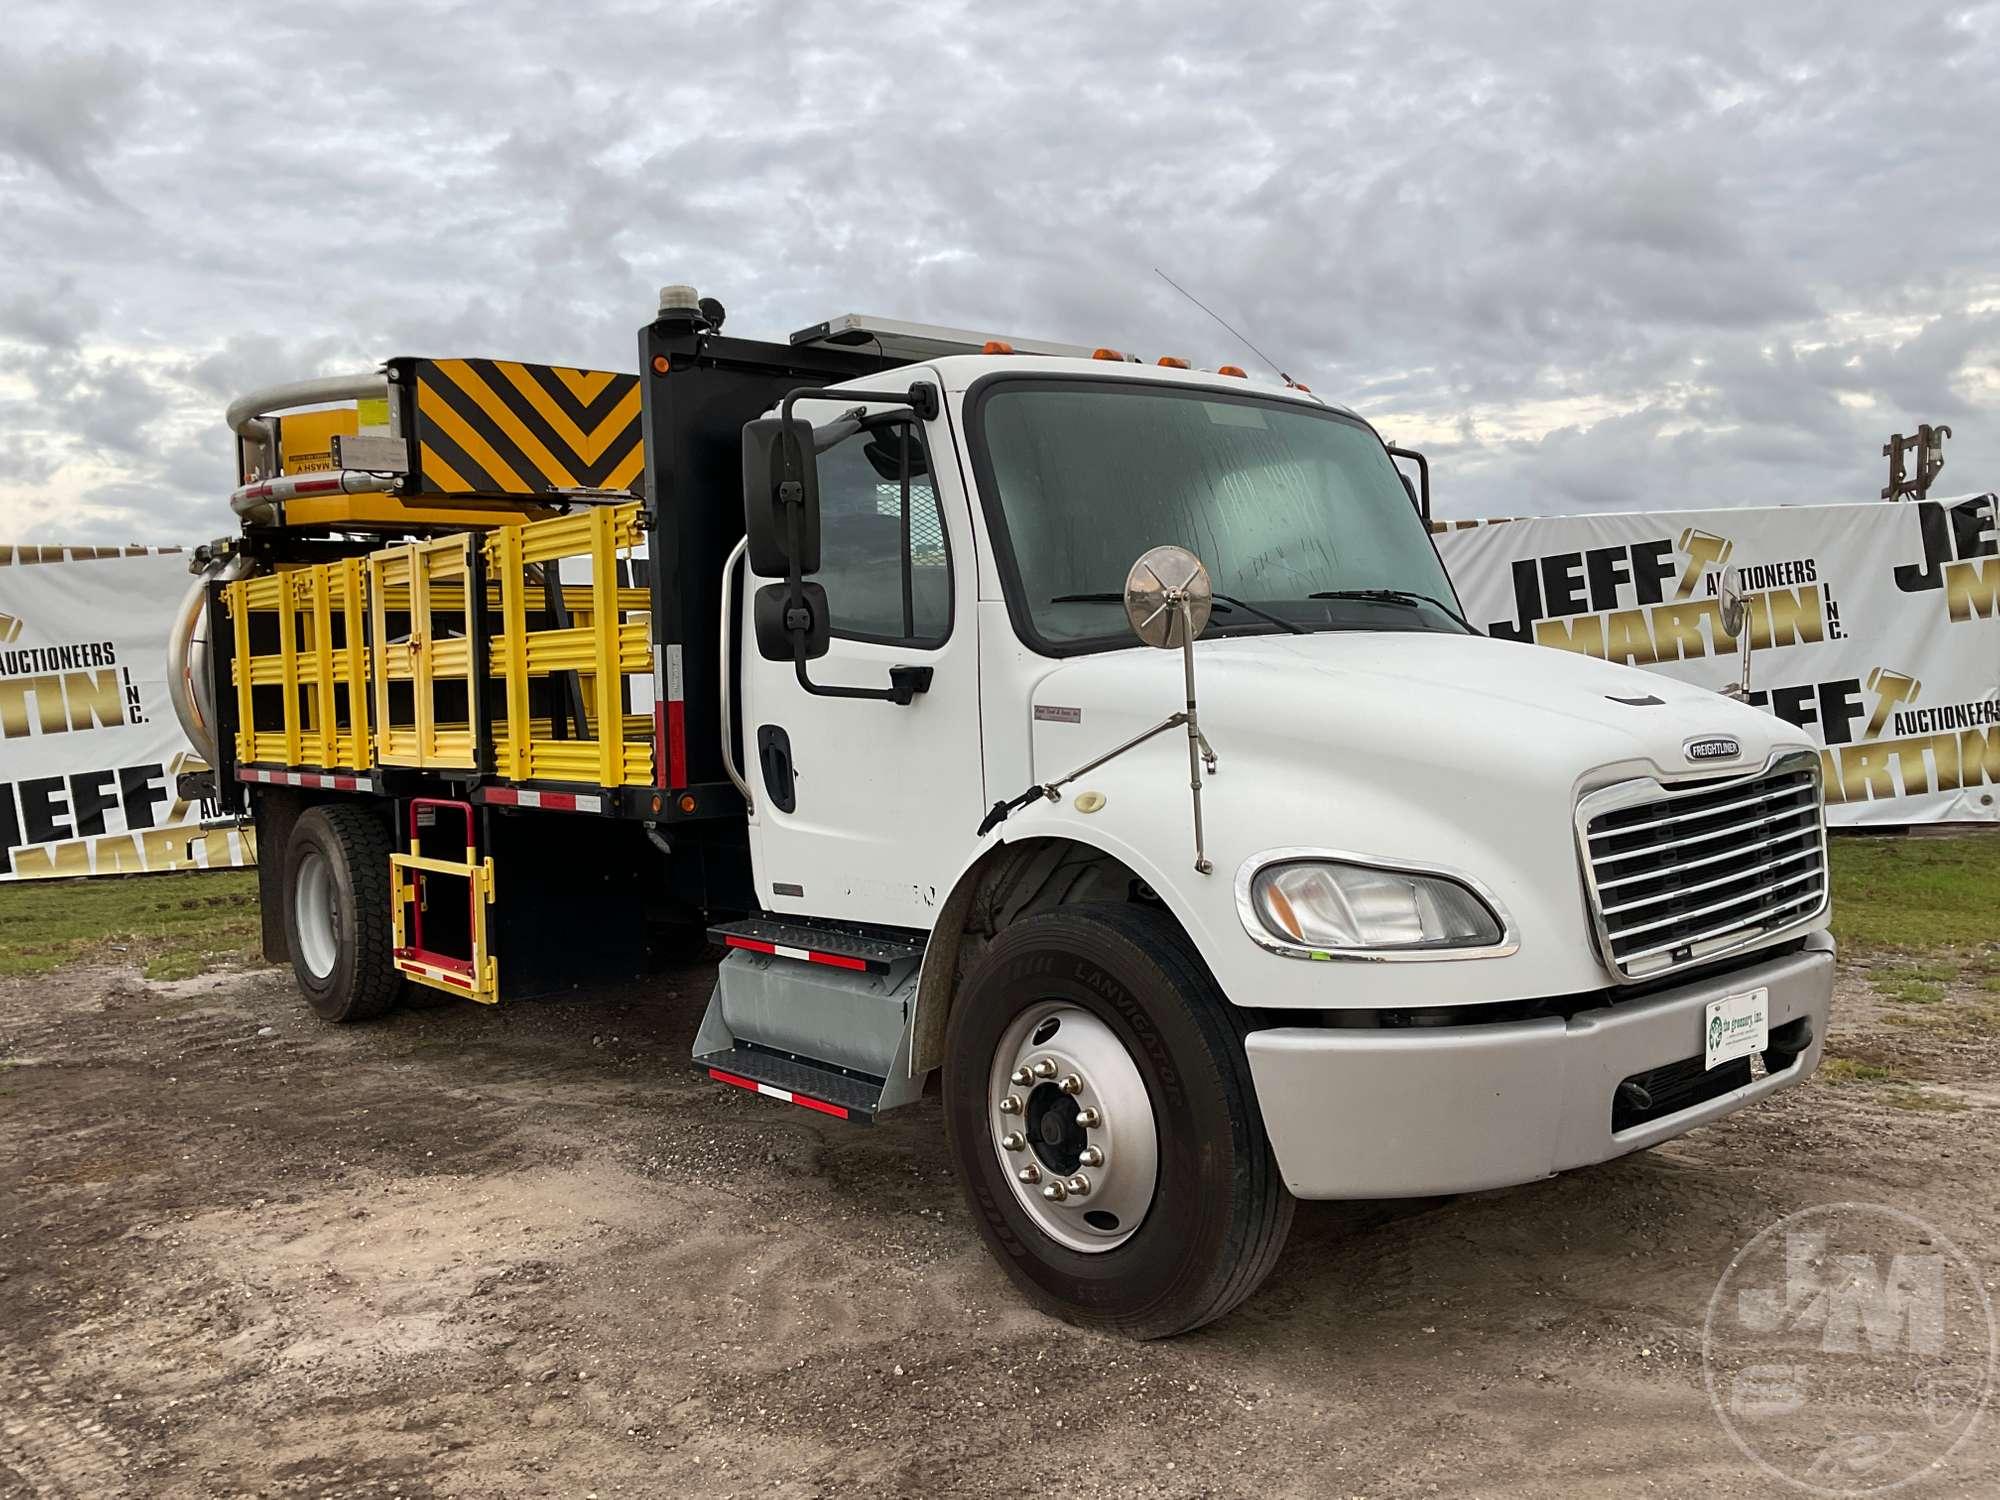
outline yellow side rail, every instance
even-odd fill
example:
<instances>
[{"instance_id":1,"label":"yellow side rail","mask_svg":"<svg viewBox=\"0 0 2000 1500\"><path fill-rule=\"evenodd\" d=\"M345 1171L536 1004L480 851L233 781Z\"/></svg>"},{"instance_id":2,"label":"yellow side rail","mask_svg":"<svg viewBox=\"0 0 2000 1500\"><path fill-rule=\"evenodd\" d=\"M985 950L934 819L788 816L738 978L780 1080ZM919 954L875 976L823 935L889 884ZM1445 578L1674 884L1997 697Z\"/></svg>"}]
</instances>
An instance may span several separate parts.
<instances>
[{"instance_id":1,"label":"yellow side rail","mask_svg":"<svg viewBox=\"0 0 2000 1500\"><path fill-rule=\"evenodd\" d=\"M653 785L656 775L652 704L627 683L652 671L650 590L620 582L620 566L644 537L638 504L592 507L541 521L385 548L363 557L289 568L226 585L240 764L326 769L384 767L475 768L483 734L491 742L493 775L505 780L619 787ZM484 672L475 674L474 629L484 616ZM562 570L587 565L588 582L563 582ZM484 572L483 598L473 595L474 574Z\"/></svg>"},{"instance_id":2,"label":"yellow side rail","mask_svg":"<svg viewBox=\"0 0 2000 1500\"><path fill-rule=\"evenodd\" d=\"M467 606L473 538L464 534L387 549L369 555L377 765L467 768L476 765L472 705L471 657Z\"/></svg>"},{"instance_id":3,"label":"yellow side rail","mask_svg":"<svg viewBox=\"0 0 2000 1500\"><path fill-rule=\"evenodd\" d=\"M499 589L499 621L490 643L490 674L498 680L507 710L494 724L495 773L508 780L590 783L605 787L652 784L655 772L652 717L627 711L626 677L651 671L649 593L643 588L619 587L619 558L642 539L637 504L592 509L490 535L484 542L487 573ZM553 735L554 716L534 711L535 691L554 692L556 673L575 672L586 708L588 732L560 740ZM569 621L530 629L530 615L548 616L547 585L530 579L576 556L589 560L590 583L559 589Z\"/></svg>"},{"instance_id":4,"label":"yellow side rail","mask_svg":"<svg viewBox=\"0 0 2000 1500\"><path fill-rule=\"evenodd\" d=\"M369 655L366 643L366 572L359 558L326 565L293 568L227 585L224 597L233 639L232 669L237 708L236 758L241 763L356 769L372 763L368 702Z\"/></svg>"}]
</instances>

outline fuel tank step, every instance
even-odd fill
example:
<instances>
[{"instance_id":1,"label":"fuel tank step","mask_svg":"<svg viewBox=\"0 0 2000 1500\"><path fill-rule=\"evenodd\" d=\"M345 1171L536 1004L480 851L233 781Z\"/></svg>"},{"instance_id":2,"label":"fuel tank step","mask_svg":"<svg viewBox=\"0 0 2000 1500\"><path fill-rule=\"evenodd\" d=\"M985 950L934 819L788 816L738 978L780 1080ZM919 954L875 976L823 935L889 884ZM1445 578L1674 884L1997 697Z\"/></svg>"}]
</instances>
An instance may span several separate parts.
<instances>
[{"instance_id":1,"label":"fuel tank step","mask_svg":"<svg viewBox=\"0 0 2000 1500\"><path fill-rule=\"evenodd\" d=\"M816 924L791 922L765 917L712 926L708 931L711 939L723 946L860 972L887 973L897 962L921 958L925 945L918 939L859 932Z\"/></svg>"},{"instance_id":2,"label":"fuel tank step","mask_svg":"<svg viewBox=\"0 0 2000 1500\"><path fill-rule=\"evenodd\" d=\"M740 1043L732 1049L694 1056L693 1063L717 1081L857 1124L872 1124L876 1108L884 1090L881 1082Z\"/></svg>"}]
</instances>

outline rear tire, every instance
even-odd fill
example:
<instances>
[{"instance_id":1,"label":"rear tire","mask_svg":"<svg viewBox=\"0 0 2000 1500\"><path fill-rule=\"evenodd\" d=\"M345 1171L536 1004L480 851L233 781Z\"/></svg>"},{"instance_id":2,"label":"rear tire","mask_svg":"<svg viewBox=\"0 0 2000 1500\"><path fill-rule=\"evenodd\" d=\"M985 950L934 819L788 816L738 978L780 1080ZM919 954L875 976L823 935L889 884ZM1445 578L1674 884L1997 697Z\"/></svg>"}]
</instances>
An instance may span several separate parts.
<instances>
[{"instance_id":1,"label":"rear tire","mask_svg":"<svg viewBox=\"0 0 2000 1500\"><path fill-rule=\"evenodd\" d=\"M1182 931L1163 913L1127 904L1073 906L1027 918L1001 932L966 980L948 1024L942 1080L949 1149L981 1235L1011 1278L1036 1305L1071 1322L1146 1340L1185 1332L1223 1315L1255 1291L1274 1265L1290 1227L1296 1202L1284 1188L1261 1121L1244 1047L1246 1016L1221 993ZM1089 1183L1084 1193L1049 1204L1043 1189L1079 1174ZM1021 1085L1009 1070L1052 1062L1056 1071ZM1023 1167L1040 1173L1034 1186L1017 1183Z\"/></svg>"},{"instance_id":2,"label":"rear tire","mask_svg":"<svg viewBox=\"0 0 2000 1500\"><path fill-rule=\"evenodd\" d=\"M393 846L387 826L370 808L344 805L325 805L309 809L296 823L285 854L286 931L295 974L308 1004L321 1019L341 1023L372 1019L388 1011L400 994L403 977L393 964L389 861Z\"/></svg>"}]
</instances>

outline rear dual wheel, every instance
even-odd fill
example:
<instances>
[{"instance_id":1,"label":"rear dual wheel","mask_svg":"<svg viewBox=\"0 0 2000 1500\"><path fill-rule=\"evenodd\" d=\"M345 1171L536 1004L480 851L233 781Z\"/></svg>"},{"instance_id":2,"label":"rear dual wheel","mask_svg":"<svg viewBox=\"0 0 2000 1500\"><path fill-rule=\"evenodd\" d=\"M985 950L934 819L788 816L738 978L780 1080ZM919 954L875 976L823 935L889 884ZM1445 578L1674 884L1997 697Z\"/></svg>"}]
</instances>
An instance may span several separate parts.
<instances>
[{"instance_id":1,"label":"rear dual wheel","mask_svg":"<svg viewBox=\"0 0 2000 1500\"><path fill-rule=\"evenodd\" d=\"M1220 1317L1256 1290L1277 1259L1292 1220L1294 1201L1284 1188L1262 1126L1243 1045L1245 1018L1220 992L1181 930L1161 912L1128 905L1088 905L1031 916L1000 933L968 977L948 1025L943 1085L949 1144L976 1221L991 1251L1030 1300L1068 1320L1144 1339L1179 1333Z\"/></svg>"},{"instance_id":2,"label":"rear dual wheel","mask_svg":"<svg viewBox=\"0 0 2000 1500\"><path fill-rule=\"evenodd\" d=\"M403 975L393 966L389 860L393 847L387 825L371 808L331 804L311 808L298 819L285 852L285 876L287 939L297 982L312 1009L322 1019L334 1022L360 1021L382 1015L395 1003L403 987Z\"/></svg>"}]
</instances>

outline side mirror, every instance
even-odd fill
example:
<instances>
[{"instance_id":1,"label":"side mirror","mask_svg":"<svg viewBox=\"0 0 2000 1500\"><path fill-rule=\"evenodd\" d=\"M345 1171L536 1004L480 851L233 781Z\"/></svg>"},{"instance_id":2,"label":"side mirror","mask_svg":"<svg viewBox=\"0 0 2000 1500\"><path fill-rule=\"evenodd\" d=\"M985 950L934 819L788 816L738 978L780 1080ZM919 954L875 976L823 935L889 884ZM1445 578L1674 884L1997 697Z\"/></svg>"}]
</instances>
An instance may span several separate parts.
<instances>
[{"instance_id":1,"label":"side mirror","mask_svg":"<svg viewBox=\"0 0 2000 1500\"><path fill-rule=\"evenodd\" d=\"M1724 569L1719 583L1718 598L1721 622L1724 631L1733 641L1742 635L1747 615L1747 600L1741 587L1740 575L1734 566Z\"/></svg>"},{"instance_id":2,"label":"side mirror","mask_svg":"<svg viewBox=\"0 0 2000 1500\"><path fill-rule=\"evenodd\" d=\"M1748 599L1742 587L1739 571L1732 565L1724 569L1718 587L1718 603L1720 623L1723 631L1737 643L1739 658L1738 680L1722 689L1724 695L1746 702L1750 696L1752 639L1748 621Z\"/></svg>"},{"instance_id":3,"label":"side mirror","mask_svg":"<svg viewBox=\"0 0 2000 1500\"><path fill-rule=\"evenodd\" d=\"M777 583L758 588L753 601L753 627L760 656L769 661L790 661L795 660L794 627L805 626L805 659L817 659L827 654L830 647L830 630L827 596L823 585L802 581L797 605L791 602L789 584ZM795 608L806 617L800 621L790 618Z\"/></svg>"},{"instance_id":4,"label":"side mirror","mask_svg":"<svg viewBox=\"0 0 2000 1500\"><path fill-rule=\"evenodd\" d=\"M1204 564L1194 553L1178 546L1166 545L1151 548L1133 564L1122 592L1128 623L1142 644L1159 649L1181 649L1200 637L1210 620L1213 604L1212 582Z\"/></svg>"},{"instance_id":5,"label":"side mirror","mask_svg":"<svg viewBox=\"0 0 2000 1500\"><path fill-rule=\"evenodd\" d=\"M763 417L744 425L742 465L748 560L751 572L761 577L787 577L794 565L801 576L810 576L821 569L820 512L813 427L804 418L789 418L792 441L786 436L787 418ZM790 658L789 646L779 655Z\"/></svg>"}]
</instances>

